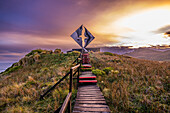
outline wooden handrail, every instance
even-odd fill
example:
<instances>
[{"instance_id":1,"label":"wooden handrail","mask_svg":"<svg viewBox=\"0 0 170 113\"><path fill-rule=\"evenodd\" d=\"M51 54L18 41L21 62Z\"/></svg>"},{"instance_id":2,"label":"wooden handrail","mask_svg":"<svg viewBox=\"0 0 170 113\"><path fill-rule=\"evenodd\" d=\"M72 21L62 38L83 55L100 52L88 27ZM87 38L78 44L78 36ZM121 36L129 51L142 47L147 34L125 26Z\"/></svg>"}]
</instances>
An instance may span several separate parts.
<instances>
[{"instance_id":1,"label":"wooden handrail","mask_svg":"<svg viewBox=\"0 0 170 113\"><path fill-rule=\"evenodd\" d=\"M69 92L61 108L59 113L65 113L67 107L71 99L72 93L71 91L70 94Z\"/></svg>"},{"instance_id":2,"label":"wooden handrail","mask_svg":"<svg viewBox=\"0 0 170 113\"><path fill-rule=\"evenodd\" d=\"M76 66L72 67L71 68L69 72L62 78L50 88L42 95L41 94L40 99L43 99L44 95L45 96L51 91L59 84L69 75L70 75L69 91L69 92L62 106L60 106L61 110L60 108L60 113L64 113L65 112L67 107L68 107L68 112L70 113L71 111L71 103L72 91L73 81L73 77L78 71L77 80L77 86L78 88L79 81L79 77L80 71L81 61L78 61L82 59L80 59L81 57L81 53L80 56L71 64L75 64L73 63L77 62ZM59 111L59 109L58 109L54 112Z\"/></svg>"},{"instance_id":3,"label":"wooden handrail","mask_svg":"<svg viewBox=\"0 0 170 113\"><path fill-rule=\"evenodd\" d=\"M60 84L60 82L64 80L70 73L69 71L68 73L55 84L42 95L40 96L40 100L43 99L44 95L45 96L51 91L59 84Z\"/></svg>"},{"instance_id":4,"label":"wooden handrail","mask_svg":"<svg viewBox=\"0 0 170 113\"><path fill-rule=\"evenodd\" d=\"M71 68L73 70L77 69L80 65L80 64L77 65Z\"/></svg>"},{"instance_id":5,"label":"wooden handrail","mask_svg":"<svg viewBox=\"0 0 170 113\"><path fill-rule=\"evenodd\" d=\"M60 84L60 82L64 80L70 73L69 71L67 74L56 83L44 93L45 94L40 95L40 100L43 99L44 95L45 96L51 91L59 84ZM72 64L73 64L77 61L77 63L81 63L76 60L79 60L80 56L81 58L81 53ZM76 73L75 72L75 74L76 74Z\"/></svg>"}]
</instances>

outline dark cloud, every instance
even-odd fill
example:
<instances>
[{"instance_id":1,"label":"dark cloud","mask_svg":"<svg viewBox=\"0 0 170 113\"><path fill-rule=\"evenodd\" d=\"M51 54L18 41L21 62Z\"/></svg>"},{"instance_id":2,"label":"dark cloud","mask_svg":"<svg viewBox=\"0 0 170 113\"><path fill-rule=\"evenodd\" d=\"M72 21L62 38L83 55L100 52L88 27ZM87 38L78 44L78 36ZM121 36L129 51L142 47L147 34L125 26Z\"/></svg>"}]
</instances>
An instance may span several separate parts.
<instances>
[{"instance_id":1,"label":"dark cloud","mask_svg":"<svg viewBox=\"0 0 170 113\"><path fill-rule=\"evenodd\" d=\"M166 35L169 37L170 37L170 31L168 31L163 34Z\"/></svg>"},{"instance_id":2,"label":"dark cloud","mask_svg":"<svg viewBox=\"0 0 170 113\"><path fill-rule=\"evenodd\" d=\"M152 32L156 33L164 33L170 30L170 25L165 25L167 26L164 26L155 31Z\"/></svg>"},{"instance_id":3,"label":"dark cloud","mask_svg":"<svg viewBox=\"0 0 170 113\"><path fill-rule=\"evenodd\" d=\"M45 49L50 49L54 50L56 48L61 48L64 52L70 48L76 48L80 47L69 37L82 23L88 28L95 28L96 22L101 23L107 22L111 20L112 22L115 18L119 18L116 14L120 15L121 14L127 14L127 10L135 11L133 10L137 7L133 7L136 3L148 1L149 7L152 1L152 4L158 4L158 0L127 0L0 0L0 53L18 53L28 52L34 49L40 48ZM96 38L88 47L93 46L114 43L118 42L117 35L111 34L96 34L92 32ZM3 59L10 60L11 57L16 60L19 57L11 56L6 56L0 56L0 61L5 60ZM110 18L106 18L108 12L112 12ZM91 33L91 31L96 31L93 29L89 29ZM6 33L8 35L2 35ZM48 39L52 41L50 41L44 39ZM141 7L146 6L145 4ZM57 39L53 41L52 39ZM163 0L161 1L167 1Z\"/></svg>"},{"instance_id":4,"label":"dark cloud","mask_svg":"<svg viewBox=\"0 0 170 113\"><path fill-rule=\"evenodd\" d=\"M89 23L87 22L98 15L100 11L107 9L110 5L107 3L112 1L111 0L103 2L104 1L98 0L64 0L60 1L52 0L48 1L44 0L38 0L34 1L32 0L26 1L20 0L14 1L8 0L4 0L6 1L0 1L0 32L17 32L21 33L38 35L42 36L47 35L66 35L70 34L70 29L75 29L75 27L80 26L78 25ZM111 3L115 2L114 0Z\"/></svg>"}]
</instances>

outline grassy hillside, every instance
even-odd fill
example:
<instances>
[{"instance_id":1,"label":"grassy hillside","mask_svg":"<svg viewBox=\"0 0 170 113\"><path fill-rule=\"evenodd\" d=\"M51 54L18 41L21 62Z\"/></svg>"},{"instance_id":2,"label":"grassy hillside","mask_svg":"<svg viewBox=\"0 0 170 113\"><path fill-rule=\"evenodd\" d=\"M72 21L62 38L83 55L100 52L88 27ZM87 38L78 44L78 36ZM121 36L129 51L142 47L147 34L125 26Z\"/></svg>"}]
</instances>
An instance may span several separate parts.
<instances>
[{"instance_id":1,"label":"grassy hillside","mask_svg":"<svg viewBox=\"0 0 170 113\"><path fill-rule=\"evenodd\" d=\"M40 94L42 94L45 89L49 88L61 78L62 78L69 69L71 65L72 62L77 58L78 54L78 53L74 52L66 54L61 53L61 50L57 49L53 52L53 51L42 50L41 49L37 50L34 50L29 53L23 58L5 71L5 72L1 73L0 80L0 112L3 113L9 112L10 113L21 113L48 112L52 112L56 109L62 104L63 100L67 94L68 92L68 87L67 80L62 82L54 91L47 96L46 95L45 100L39 101ZM73 91L73 95L77 94L76 93L74 89Z\"/></svg>"},{"instance_id":2,"label":"grassy hillside","mask_svg":"<svg viewBox=\"0 0 170 113\"><path fill-rule=\"evenodd\" d=\"M170 50L164 51L156 51L156 50L140 48L141 49L137 49L132 52L124 54L130 56L137 58L150 60L161 61L170 61Z\"/></svg>"},{"instance_id":3,"label":"grassy hillside","mask_svg":"<svg viewBox=\"0 0 170 113\"><path fill-rule=\"evenodd\" d=\"M92 72L97 75L98 83L98 84L102 90L108 104L113 112L141 112L146 113L155 112L169 112L170 106L169 107L170 102L169 85L170 81L169 77L170 73L170 62L164 62L160 63L156 61L152 61L132 58L127 56L122 56L114 54L107 52L103 52L105 53L91 53L90 55L91 59L91 63L93 67L93 71Z\"/></svg>"},{"instance_id":4,"label":"grassy hillside","mask_svg":"<svg viewBox=\"0 0 170 113\"><path fill-rule=\"evenodd\" d=\"M118 55L107 52L101 53L95 53L91 52L90 55L93 68L92 72L97 75L98 83L105 97L108 104L113 112L169 112L169 96L169 85L170 81L169 77L170 73L170 62L163 62L151 61L139 59L132 58L127 56ZM62 104L64 99L68 92L68 80L64 81L51 93L45 97L45 100L39 100L40 94L42 94L46 89L50 87L66 74L65 73L70 69L71 63L75 60L79 53L75 52L64 54L58 48L54 52L45 50L38 49L40 50L34 50L29 53L23 58L18 62L14 64L9 68L5 72L1 73L0 80L0 112L5 113L7 112L12 113L21 113L48 112L52 112L56 109ZM77 91L73 89L73 96L75 97Z\"/></svg>"}]
</instances>

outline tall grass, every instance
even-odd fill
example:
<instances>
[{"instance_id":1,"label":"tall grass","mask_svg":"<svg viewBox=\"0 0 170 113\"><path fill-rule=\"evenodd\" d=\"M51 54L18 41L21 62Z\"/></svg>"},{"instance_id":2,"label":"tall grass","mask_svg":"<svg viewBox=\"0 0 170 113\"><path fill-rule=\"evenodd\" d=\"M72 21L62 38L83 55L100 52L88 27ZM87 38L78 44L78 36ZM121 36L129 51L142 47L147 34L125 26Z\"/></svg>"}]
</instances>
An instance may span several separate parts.
<instances>
[{"instance_id":1,"label":"tall grass","mask_svg":"<svg viewBox=\"0 0 170 113\"><path fill-rule=\"evenodd\" d=\"M93 70L97 76L98 82L98 84L102 90L103 93L112 112L142 112L146 113L155 112L170 112L169 109L170 108L169 103L170 98L169 89L169 85L170 81L169 77L170 73L170 62L162 62L145 60L137 59L120 55L113 54L113 55L102 53L93 53L93 51L90 55L91 59L91 63L95 70ZM104 73L101 76L101 72L106 72Z\"/></svg>"},{"instance_id":2,"label":"tall grass","mask_svg":"<svg viewBox=\"0 0 170 113\"><path fill-rule=\"evenodd\" d=\"M4 74L0 76L0 112L5 113L7 112L12 113L16 112L17 113L25 113L30 112L28 113L43 112L53 112L63 103L64 99L68 92L68 78L64 81L58 86L57 86L55 90L45 97L45 99L40 101L39 98L40 96L45 90L53 85L69 71L71 64L77 57L79 55L72 53L65 54L57 52L57 54L41 54L40 58L34 62L28 65L17 68L17 70L13 70L8 73L2 73ZM34 54L32 51L31 53L27 54L27 56ZM75 95L75 90L73 90L73 94Z\"/></svg>"}]
</instances>

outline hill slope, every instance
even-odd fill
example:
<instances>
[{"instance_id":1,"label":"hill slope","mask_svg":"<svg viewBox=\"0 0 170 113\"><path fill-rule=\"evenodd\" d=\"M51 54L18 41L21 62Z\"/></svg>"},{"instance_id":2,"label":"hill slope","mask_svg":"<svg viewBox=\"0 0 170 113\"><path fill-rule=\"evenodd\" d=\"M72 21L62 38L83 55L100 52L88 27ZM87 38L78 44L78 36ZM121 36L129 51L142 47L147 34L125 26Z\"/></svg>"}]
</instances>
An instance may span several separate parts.
<instances>
[{"instance_id":1,"label":"hill slope","mask_svg":"<svg viewBox=\"0 0 170 113\"><path fill-rule=\"evenodd\" d=\"M29 53L23 58L18 62L14 64L4 72L1 74L0 79L0 112L3 113L9 112L10 113L21 113L50 112L54 112L62 103L64 99L68 92L68 85L67 81L61 82L63 83L51 93L45 97L47 99L39 101L40 94L42 94L46 89L50 87L65 75L65 74L69 69L71 65L71 63L75 60L78 55L79 54L74 52L66 54L61 53L61 50L57 49L54 52L45 50L38 49L40 50L34 50ZM74 91L76 90L73 90L73 95L75 95Z\"/></svg>"},{"instance_id":2,"label":"hill slope","mask_svg":"<svg viewBox=\"0 0 170 113\"><path fill-rule=\"evenodd\" d=\"M156 61L152 61L133 58L126 56L113 54L108 52L103 52L95 53L91 52L90 55L91 59L91 63L93 67L93 73L97 75L98 83L106 99L108 104L113 112L169 112L169 88L170 62L164 62L160 63ZM66 54L61 53L60 49L55 51L55 52L43 50L33 50L18 62L1 74L0 79L0 112L5 113L7 112L12 113L16 112L33 113L35 112L42 113L54 112L63 102L64 98L68 92L68 80L64 81L51 93L45 97L45 100L39 100L40 95L46 89L50 87L62 77L69 69L73 61L78 55L78 53L74 52ZM76 96L76 92L73 88L73 96Z\"/></svg>"},{"instance_id":3,"label":"hill slope","mask_svg":"<svg viewBox=\"0 0 170 113\"><path fill-rule=\"evenodd\" d=\"M133 58L127 56L123 56L114 54L107 52L103 52L105 53L92 53L90 54L91 58L91 63L92 65L94 70L92 72L97 75L98 83L104 95L111 110L116 113L121 112L144 112L142 113L151 112L169 112L169 99L170 95L169 94L169 87L170 79L169 81L170 69L170 62L164 62L160 63L157 61L152 61Z\"/></svg>"},{"instance_id":4,"label":"hill slope","mask_svg":"<svg viewBox=\"0 0 170 113\"><path fill-rule=\"evenodd\" d=\"M151 49L149 49L145 48L147 49L142 48L138 48L140 49L137 49L132 52L124 54L124 55L131 56L137 58L150 60L163 61L170 61L170 50L164 51L158 51Z\"/></svg>"}]
</instances>

